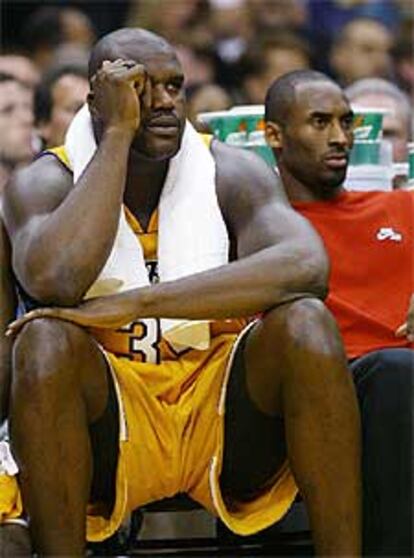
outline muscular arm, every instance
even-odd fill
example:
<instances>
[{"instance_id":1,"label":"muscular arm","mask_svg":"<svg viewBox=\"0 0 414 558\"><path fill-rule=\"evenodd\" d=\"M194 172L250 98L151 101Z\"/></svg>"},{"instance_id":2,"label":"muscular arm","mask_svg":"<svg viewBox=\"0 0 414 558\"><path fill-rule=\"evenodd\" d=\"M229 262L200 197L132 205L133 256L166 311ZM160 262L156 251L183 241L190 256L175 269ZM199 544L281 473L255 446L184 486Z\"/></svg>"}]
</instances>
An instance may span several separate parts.
<instances>
[{"instance_id":1,"label":"muscular arm","mask_svg":"<svg viewBox=\"0 0 414 558\"><path fill-rule=\"evenodd\" d=\"M130 139L118 131L110 131L103 138L92 161L73 188L71 175L53 156L45 156L17 174L5 189L5 215L6 225L13 244L13 263L16 274L24 289L34 298L44 303L64 305L71 305L79 302L83 294L95 279L108 257L117 228L122 201ZM112 157L115 151L118 157Z\"/></svg>"},{"instance_id":2,"label":"muscular arm","mask_svg":"<svg viewBox=\"0 0 414 558\"><path fill-rule=\"evenodd\" d=\"M16 303L15 295L12 283L9 245L6 233L0 218L0 317L0 424L7 415L9 391L10 384L11 364L11 340L4 336L7 324L15 317Z\"/></svg>"},{"instance_id":3,"label":"muscular arm","mask_svg":"<svg viewBox=\"0 0 414 558\"><path fill-rule=\"evenodd\" d=\"M217 189L220 203L231 238L236 248L237 260L225 266L172 282L164 283L136 291L135 298L137 312L148 317L174 317L194 319L211 318L227 318L253 314L267 310L276 305L298 298L310 296L322 298L326 295L327 287L328 263L322 243L310 224L291 208L273 171L253 154L215 142L214 153L217 165Z\"/></svg>"},{"instance_id":4,"label":"muscular arm","mask_svg":"<svg viewBox=\"0 0 414 558\"><path fill-rule=\"evenodd\" d=\"M17 331L25 321L44 315L63 318L88 327L94 326L112 328L117 328L136 319L148 317L156 317L194 319L220 319L253 315L289 301L306 297L322 298L326 295L328 268L327 258L320 239L308 222L291 208L273 171L253 154L218 144L214 150L218 168L217 187L219 202L224 215L237 259L223 266L173 281L132 290L116 295L90 300L77 308L69 309L52 308L32 312L11 328L10 333Z\"/></svg>"},{"instance_id":5,"label":"muscular arm","mask_svg":"<svg viewBox=\"0 0 414 558\"><path fill-rule=\"evenodd\" d=\"M87 168L73 187L70 174L51 156L42 158L16 176L5 190L5 212L6 224L13 246L13 264L18 278L25 290L34 298L44 303L66 306L78 303L88 288L96 278L108 257L117 229L125 184L130 143L140 122L140 103L139 98L145 83L144 67L135 64L131 67L119 60L114 62L105 61L93 79L90 107L95 119L99 119L103 130L98 147Z\"/></svg>"}]
</instances>

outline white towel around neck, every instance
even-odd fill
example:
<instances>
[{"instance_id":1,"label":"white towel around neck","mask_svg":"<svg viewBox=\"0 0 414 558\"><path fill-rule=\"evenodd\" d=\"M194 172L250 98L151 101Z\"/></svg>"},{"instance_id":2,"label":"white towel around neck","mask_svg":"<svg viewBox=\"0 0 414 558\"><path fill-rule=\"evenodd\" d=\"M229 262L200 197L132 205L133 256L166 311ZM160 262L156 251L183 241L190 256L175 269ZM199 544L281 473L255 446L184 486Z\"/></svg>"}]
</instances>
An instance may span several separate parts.
<instances>
[{"instance_id":1,"label":"white towel around neck","mask_svg":"<svg viewBox=\"0 0 414 558\"><path fill-rule=\"evenodd\" d=\"M160 281L170 281L228 263L229 242L227 231L218 203L215 184L215 162L205 143L187 120L180 150L171 160L159 204L158 261ZM113 294L148 285L149 281L141 245L126 219L125 212L121 210L118 229L110 255L98 278L84 298ZM65 146L76 183L95 153L96 147L88 106L84 105L74 118L66 135ZM204 320L198 321L161 319L161 330L164 337L177 349L188 347L206 349L209 345L209 322Z\"/></svg>"}]
</instances>

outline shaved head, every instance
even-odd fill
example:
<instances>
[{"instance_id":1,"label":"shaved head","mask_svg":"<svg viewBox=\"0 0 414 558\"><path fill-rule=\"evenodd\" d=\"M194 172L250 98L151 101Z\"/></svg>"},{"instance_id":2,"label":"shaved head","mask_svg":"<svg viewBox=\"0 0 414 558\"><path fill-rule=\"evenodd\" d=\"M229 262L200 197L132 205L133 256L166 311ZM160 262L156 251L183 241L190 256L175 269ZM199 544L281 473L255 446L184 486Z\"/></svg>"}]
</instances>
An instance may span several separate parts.
<instances>
[{"instance_id":1,"label":"shaved head","mask_svg":"<svg viewBox=\"0 0 414 558\"><path fill-rule=\"evenodd\" d=\"M349 153L353 143L353 112L342 90L332 79L321 73L313 71L299 71L286 74L274 82L269 91L266 100L266 139L276 155L279 170L284 184L294 192L296 187L306 196L310 195L316 199L331 199L340 189L345 178L349 157Z\"/></svg>"},{"instance_id":2,"label":"shaved head","mask_svg":"<svg viewBox=\"0 0 414 558\"><path fill-rule=\"evenodd\" d=\"M139 28L123 28L106 35L96 43L92 50L89 62L88 73L90 79L101 66L104 60L114 61L119 58L126 59L132 59L138 62L145 62L146 56L151 53L157 52L170 53L174 54L174 51L170 44L163 38L149 31Z\"/></svg>"},{"instance_id":3,"label":"shaved head","mask_svg":"<svg viewBox=\"0 0 414 558\"><path fill-rule=\"evenodd\" d=\"M164 38L141 28L125 28L115 31L101 38L92 49L89 62L88 73L91 89L91 93L88 99L89 106L93 108L92 121L96 138L100 141L106 124L99 113L96 91L102 88L101 77L112 71L114 66L131 68L141 66L140 71L145 83L144 87L147 92L138 94L141 112L139 125L131 145L134 153L152 160L163 160L172 157L179 149L185 126L185 96L183 71L174 49ZM109 62L107 68L102 67L105 61ZM116 101L116 93L112 93Z\"/></svg>"},{"instance_id":4,"label":"shaved head","mask_svg":"<svg viewBox=\"0 0 414 558\"><path fill-rule=\"evenodd\" d=\"M296 86L303 83L321 82L322 81L332 83L336 85L334 81L324 74L320 72L305 69L293 71L286 74L275 80L268 90L265 101L265 120L275 122L281 125L285 125L289 117L291 108L295 102L296 96Z\"/></svg>"}]
</instances>

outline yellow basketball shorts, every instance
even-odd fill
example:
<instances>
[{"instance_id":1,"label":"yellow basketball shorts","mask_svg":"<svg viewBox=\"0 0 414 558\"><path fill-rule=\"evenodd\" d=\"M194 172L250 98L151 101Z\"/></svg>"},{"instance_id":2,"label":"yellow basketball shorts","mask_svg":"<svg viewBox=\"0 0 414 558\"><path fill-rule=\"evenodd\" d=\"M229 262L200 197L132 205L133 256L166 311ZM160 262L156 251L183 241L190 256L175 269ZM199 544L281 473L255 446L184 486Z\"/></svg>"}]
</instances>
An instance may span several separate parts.
<instances>
[{"instance_id":1,"label":"yellow basketball shorts","mask_svg":"<svg viewBox=\"0 0 414 558\"><path fill-rule=\"evenodd\" d=\"M167 361L151 370L150 365L135 362L106 353L116 388L120 415L120 434L115 503L110 518L87 515L87 538L91 541L103 540L115 532L125 517L134 510L150 502L173 496L178 493L185 493L223 521L233 532L243 535L253 534L273 524L285 514L295 498L297 488L287 462L280 470L275 482L253 501L224 503L219 484L224 441L225 392L231 366L242 333L238 336L230 333L213 337L209 351L189 351L177 360ZM169 388L165 378L186 378L176 388L174 382Z\"/></svg>"}]
</instances>

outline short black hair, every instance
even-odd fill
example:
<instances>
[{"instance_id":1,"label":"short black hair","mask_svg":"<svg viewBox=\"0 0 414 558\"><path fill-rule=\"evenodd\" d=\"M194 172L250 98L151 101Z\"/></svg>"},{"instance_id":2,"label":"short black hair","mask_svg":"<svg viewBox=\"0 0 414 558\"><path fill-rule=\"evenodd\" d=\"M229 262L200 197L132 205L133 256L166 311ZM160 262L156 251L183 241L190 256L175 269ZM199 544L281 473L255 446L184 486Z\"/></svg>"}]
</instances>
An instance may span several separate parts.
<instances>
[{"instance_id":1,"label":"short black hair","mask_svg":"<svg viewBox=\"0 0 414 558\"><path fill-rule=\"evenodd\" d=\"M314 70L301 69L289 72L279 77L272 83L267 92L265 100L265 121L273 121L281 125L286 125L291 106L295 98L295 89L298 84L308 82L326 81L337 85L335 81L325 74Z\"/></svg>"},{"instance_id":2,"label":"short black hair","mask_svg":"<svg viewBox=\"0 0 414 558\"><path fill-rule=\"evenodd\" d=\"M35 90L34 99L34 109L35 123L38 124L50 121L53 105L53 101L52 94L53 88L60 78L67 75L72 75L83 78L87 80L88 76L87 68L81 64L67 64L50 69L44 76Z\"/></svg>"}]
</instances>

